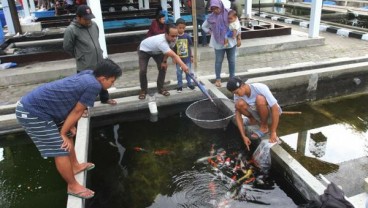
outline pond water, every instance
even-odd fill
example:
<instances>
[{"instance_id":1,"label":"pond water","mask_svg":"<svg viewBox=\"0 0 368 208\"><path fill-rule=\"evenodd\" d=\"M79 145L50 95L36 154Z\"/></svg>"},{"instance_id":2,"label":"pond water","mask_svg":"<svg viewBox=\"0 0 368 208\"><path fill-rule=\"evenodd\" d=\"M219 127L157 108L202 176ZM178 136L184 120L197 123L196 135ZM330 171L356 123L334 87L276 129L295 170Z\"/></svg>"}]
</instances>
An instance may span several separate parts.
<instances>
[{"instance_id":1,"label":"pond water","mask_svg":"<svg viewBox=\"0 0 368 208\"><path fill-rule=\"evenodd\" d=\"M32 207L45 208L49 207L60 208L65 208L67 199L66 190L66 185L59 175L55 167L53 159L43 159L32 142L27 135L22 133L16 134L0 136L0 208L28 208Z\"/></svg>"},{"instance_id":2,"label":"pond water","mask_svg":"<svg viewBox=\"0 0 368 208\"><path fill-rule=\"evenodd\" d=\"M338 13L338 12L323 10L322 8L322 13L321 20L328 22L330 22L347 25L360 28L368 28L368 16L353 14L355 13ZM298 16L310 19L309 18L311 10L308 8L297 7L289 6L281 7L283 6L275 6L271 7L261 7L260 10L262 12L275 13L280 15L291 16ZM254 7L254 9L258 11L259 8Z\"/></svg>"},{"instance_id":3,"label":"pond water","mask_svg":"<svg viewBox=\"0 0 368 208\"><path fill-rule=\"evenodd\" d=\"M329 100L296 106L290 109L304 112L301 116L283 116L280 121L280 137L284 142L281 146L286 150L302 164L309 172L318 177L321 174L331 181L338 183L342 186L344 191L347 196L352 196L364 192L364 187L363 180L368 174L368 109L366 108L368 99L368 95L363 95ZM354 176L350 173L354 169Z\"/></svg>"},{"instance_id":4,"label":"pond water","mask_svg":"<svg viewBox=\"0 0 368 208\"><path fill-rule=\"evenodd\" d=\"M95 125L100 120L92 120L90 160L96 163L96 168L88 173L88 186L96 191L96 196L87 202L87 208L110 207L212 207L217 203L228 204L232 207L294 207L305 202L277 173L271 170L275 184L268 190L247 187L247 193L254 201L226 200L228 185L225 181L216 179L215 170L205 163L195 163L198 159L208 156L213 143L216 149L222 147L229 153L239 151L244 148L235 126L230 124L226 130L208 130L199 128L185 116L184 111L187 105L175 106L176 110L154 123L149 121L149 111L138 112L141 117L139 121L127 114L117 116L126 121L102 127ZM368 94L357 97L345 98L341 100L332 100L289 107L285 110L303 111L301 115L285 115L280 119L279 134L284 148L315 176L322 174L329 180L340 181L346 194L351 196L362 191L362 179L368 175L368 134L368 112L365 107L368 99ZM24 133L0 136L0 208L27 208L31 207L46 208L64 208L67 200L66 185L56 170L53 159L42 159L36 148ZM354 170L355 177L351 177L351 170Z\"/></svg>"},{"instance_id":5,"label":"pond water","mask_svg":"<svg viewBox=\"0 0 368 208\"><path fill-rule=\"evenodd\" d=\"M100 128L93 128L92 141L91 160L95 163L97 168L90 173L90 188L96 191L95 197L87 202L87 208L110 207L108 208L135 207L219 207L227 205L231 207L262 207L270 205L274 207L297 207L296 203L303 203L302 196L288 196L283 189L287 189L279 176L274 177L276 184L266 190L254 188L250 185L247 189L247 200L234 200L227 197L230 185L229 181L218 178L216 172L207 162L196 162L199 158L208 157L213 143L215 149L224 148L228 154L234 152L241 152L245 148L234 125L230 124L226 130L221 129L211 130L203 129L195 125L191 120L184 116L185 105L180 112L164 119L160 118L156 124L146 120L126 122ZM289 186L289 194L293 194Z\"/></svg>"}]
</instances>

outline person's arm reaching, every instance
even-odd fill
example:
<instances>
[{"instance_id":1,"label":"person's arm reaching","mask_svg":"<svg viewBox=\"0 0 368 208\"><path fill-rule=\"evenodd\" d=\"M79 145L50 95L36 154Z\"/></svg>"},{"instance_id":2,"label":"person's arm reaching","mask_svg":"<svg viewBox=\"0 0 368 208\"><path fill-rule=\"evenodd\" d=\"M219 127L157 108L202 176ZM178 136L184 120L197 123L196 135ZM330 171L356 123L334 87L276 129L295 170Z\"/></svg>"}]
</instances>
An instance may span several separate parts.
<instances>
[{"instance_id":1,"label":"person's arm reaching","mask_svg":"<svg viewBox=\"0 0 368 208\"><path fill-rule=\"evenodd\" d=\"M244 143L246 146L248 151L250 150L249 146L251 143L250 139L246 136L243 122L242 114L238 111L235 112L235 117L238 128Z\"/></svg>"},{"instance_id":2,"label":"person's arm reaching","mask_svg":"<svg viewBox=\"0 0 368 208\"><path fill-rule=\"evenodd\" d=\"M185 64L181 59L174 51L170 50L168 52L163 55L168 56L172 58L176 63L180 65L181 69L186 73L189 73L189 69L187 65L185 65Z\"/></svg>"},{"instance_id":3,"label":"person's arm reaching","mask_svg":"<svg viewBox=\"0 0 368 208\"><path fill-rule=\"evenodd\" d=\"M269 142L273 143L276 142L277 142L277 129L279 121L279 107L277 103L271 107L271 109L272 115L271 113L272 122L270 128L270 135Z\"/></svg>"}]
</instances>

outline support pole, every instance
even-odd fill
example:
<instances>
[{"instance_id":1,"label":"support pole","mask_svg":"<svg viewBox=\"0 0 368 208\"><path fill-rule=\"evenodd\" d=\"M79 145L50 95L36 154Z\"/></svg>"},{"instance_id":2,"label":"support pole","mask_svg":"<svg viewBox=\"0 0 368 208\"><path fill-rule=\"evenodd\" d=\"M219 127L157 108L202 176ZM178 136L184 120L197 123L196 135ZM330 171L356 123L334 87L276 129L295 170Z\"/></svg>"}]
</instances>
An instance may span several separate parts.
<instances>
[{"instance_id":1,"label":"support pole","mask_svg":"<svg viewBox=\"0 0 368 208\"><path fill-rule=\"evenodd\" d=\"M103 23L101 6L100 1L91 0L87 0L87 3L95 17L93 20L94 21L95 21L99 28L99 41L101 48L103 51L103 57L106 58L108 57L107 50L105 35Z\"/></svg>"},{"instance_id":2,"label":"support pole","mask_svg":"<svg viewBox=\"0 0 368 208\"><path fill-rule=\"evenodd\" d=\"M167 0L161 0L161 4L162 10L167 11L168 10L167 7Z\"/></svg>"},{"instance_id":3,"label":"support pole","mask_svg":"<svg viewBox=\"0 0 368 208\"><path fill-rule=\"evenodd\" d=\"M16 8L15 2L12 0L2 0L2 3L4 15L7 23L8 28L8 32L10 35L14 35L17 33L22 33L18 15Z\"/></svg>"},{"instance_id":4,"label":"support pole","mask_svg":"<svg viewBox=\"0 0 368 208\"><path fill-rule=\"evenodd\" d=\"M321 17L322 5L322 0L312 0L311 9L310 19L309 30L309 38L314 38L319 37L319 30Z\"/></svg>"},{"instance_id":5,"label":"support pole","mask_svg":"<svg viewBox=\"0 0 368 208\"><path fill-rule=\"evenodd\" d=\"M23 7L24 13L24 17L27 17L31 15L30 13L29 0L23 0Z\"/></svg>"},{"instance_id":6,"label":"support pole","mask_svg":"<svg viewBox=\"0 0 368 208\"><path fill-rule=\"evenodd\" d=\"M192 16L193 34L193 54L193 62L194 70L192 71L196 71L197 70L198 62L197 54L198 40L198 31L196 13L196 0L192 0Z\"/></svg>"},{"instance_id":7,"label":"support pole","mask_svg":"<svg viewBox=\"0 0 368 208\"><path fill-rule=\"evenodd\" d=\"M150 7L149 0L144 0L144 7L145 9L149 9Z\"/></svg>"},{"instance_id":8,"label":"support pole","mask_svg":"<svg viewBox=\"0 0 368 208\"><path fill-rule=\"evenodd\" d=\"M29 0L30 6L30 11L31 13L36 11L34 0Z\"/></svg>"},{"instance_id":9,"label":"support pole","mask_svg":"<svg viewBox=\"0 0 368 208\"><path fill-rule=\"evenodd\" d=\"M245 17L250 18L252 17L251 10L252 12L252 0L244 0L244 11Z\"/></svg>"},{"instance_id":10,"label":"support pole","mask_svg":"<svg viewBox=\"0 0 368 208\"><path fill-rule=\"evenodd\" d=\"M173 8L174 18L174 22L181 17L180 10L180 4L179 0L173 0Z\"/></svg>"}]
</instances>

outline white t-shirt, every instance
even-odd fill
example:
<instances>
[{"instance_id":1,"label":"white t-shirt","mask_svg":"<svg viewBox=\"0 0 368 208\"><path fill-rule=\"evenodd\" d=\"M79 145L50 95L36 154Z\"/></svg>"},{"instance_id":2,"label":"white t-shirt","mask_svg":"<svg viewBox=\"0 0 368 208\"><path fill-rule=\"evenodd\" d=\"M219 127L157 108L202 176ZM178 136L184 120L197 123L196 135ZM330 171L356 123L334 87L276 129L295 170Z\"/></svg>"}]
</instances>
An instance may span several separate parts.
<instances>
[{"instance_id":1,"label":"white t-shirt","mask_svg":"<svg viewBox=\"0 0 368 208\"><path fill-rule=\"evenodd\" d=\"M153 54L159 54L163 53L164 54L170 51L170 46L168 42L165 37L165 34L161 34L153 36L147 38L142 41L140 45L139 50L142 51Z\"/></svg>"},{"instance_id":2,"label":"white t-shirt","mask_svg":"<svg viewBox=\"0 0 368 208\"><path fill-rule=\"evenodd\" d=\"M237 18L236 21L233 22L229 24L229 29L232 30L238 30L236 31L240 30L241 27L240 22Z\"/></svg>"}]
</instances>

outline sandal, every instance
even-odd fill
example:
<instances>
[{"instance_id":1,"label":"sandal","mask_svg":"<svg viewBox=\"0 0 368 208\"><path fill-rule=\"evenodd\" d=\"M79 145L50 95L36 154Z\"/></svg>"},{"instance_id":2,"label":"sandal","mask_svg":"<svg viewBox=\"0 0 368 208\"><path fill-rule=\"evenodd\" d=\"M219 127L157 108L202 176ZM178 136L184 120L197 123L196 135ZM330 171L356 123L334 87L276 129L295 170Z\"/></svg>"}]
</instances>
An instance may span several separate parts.
<instances>
[{"instance_id":1,"label":"sandal","mask_svg":"<svg viewBox=\"0 0 368 208\"><path fill-rule=\"evenodd\" d=\"M267 135L269 133L267 132L262 132L262 131L258 129L252 132L254 133L251 135L251 139L259 139Z\"/></svg>"},{"instance_id":2,"label":"sandal","mask_svg":"<svg viewBox=\"0 0 368 208\"><path fill-rule=\"evenodd\" d=\"M215 83L215 86L219 88L220 86L221 88L221 80L219 79L217 79Z\"/></svg>"},{"instance_id":3,"label":"sandal","mask_svg":"<svg viewBox=\"0 0 368 208\"><path fill-rule=\"evenodd\" d=\"M139 92L139 97L137 97L141 100L145 99L146 97L146 91L142 90Z\"/></svg>"},{"instance_id":4,"label":"sandal","mask_svg":"<svg viewBox=\"0 0 368 208\"><path fill-rule=\"evenodd\" d=\"M159 92L159 94L166 96L169 96L170 94L167 90L163 89L162 88Z\"/></svg>"},{"instance_id":5,"label":"sandal","mask_svg":"<svg viewBox=\"0 0 368 208\"><path fill-rule=\"evenodd\" d=\"M108 99L108 100L100 103L105 104L115 105L118 103L116 101L112 99Z\"/></svg>"}]
</instances>

